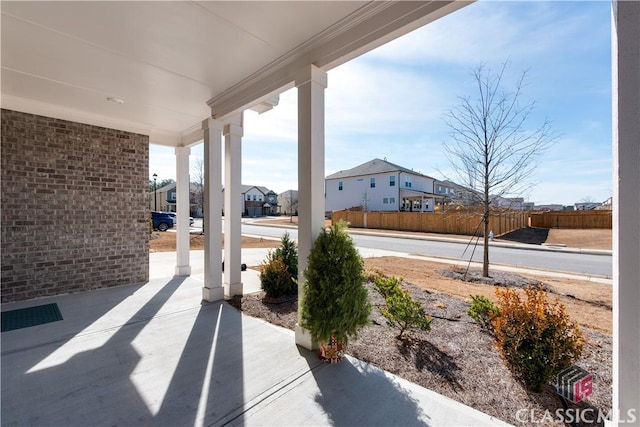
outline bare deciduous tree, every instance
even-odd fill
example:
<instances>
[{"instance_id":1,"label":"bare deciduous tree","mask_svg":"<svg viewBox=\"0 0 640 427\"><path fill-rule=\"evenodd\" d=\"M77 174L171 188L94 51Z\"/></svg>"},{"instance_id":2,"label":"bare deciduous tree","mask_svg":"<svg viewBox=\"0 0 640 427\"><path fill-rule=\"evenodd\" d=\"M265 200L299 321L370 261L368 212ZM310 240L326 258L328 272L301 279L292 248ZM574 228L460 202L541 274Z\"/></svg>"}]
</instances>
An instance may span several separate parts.
<instances>
[{"instance_id":1,"label":"bare deciduous tree","mask_svg":"<svg viewBox=\"0 0 640 427\"><path fill-rule=\"evenodd\" d=\"M479 189L482 193L484 237L483 276L489 277L489 250L488 243L491 196L518 195L531 185L528 180L535 169L537 158L556 138L548 119L536 127L530 128L527 124L536 102L522 103L522 90L525 85L526 71L522 72L511 91L505 90L503 81L507 63L495 74L481 65L472 72L477 88L476 97L460 97L460 104L454 107L445 114L445 121L451 131L451 139L444 144L445 153L455 172L463 183L472 177L480 182Z\"/></svg>"},{"instance_id":2,"label":"bare deciduous tree","mask_svg":"<svg viewBox=\"0 0 640 427\"><path fill-rule=\"evenodd\" d=\"M191 192L191 203L197 205L198 209L198 214L202 214L204 211L204 184L205 174L204 163L204 159L200 158L196 158L193 163L191 167L191 175L194 183L193 188Z\"/></svg>"}]
</instances>

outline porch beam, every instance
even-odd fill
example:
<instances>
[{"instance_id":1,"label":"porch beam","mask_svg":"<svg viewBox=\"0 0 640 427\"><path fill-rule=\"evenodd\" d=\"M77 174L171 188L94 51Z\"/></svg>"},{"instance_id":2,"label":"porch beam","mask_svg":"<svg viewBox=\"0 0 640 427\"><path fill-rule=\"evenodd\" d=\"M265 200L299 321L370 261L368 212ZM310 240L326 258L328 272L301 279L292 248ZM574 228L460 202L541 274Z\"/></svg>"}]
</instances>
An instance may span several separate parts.
<instances>
[{"instance_id":1,"label":"porch beam","mask_svg":"<svg viewBox=\"0 0 640 427\"><path fill-rule=\"evenodd\" d=\"M368 2L340 22L326 29L302 45L280 57L268 65L207 102L215 119L224 120L292 87L292 83L298 86L297 71L313 64L326 72L384 44L470 4L475 0L445 0L441 1L421 1Z\"/></svg>"}]
</instances>

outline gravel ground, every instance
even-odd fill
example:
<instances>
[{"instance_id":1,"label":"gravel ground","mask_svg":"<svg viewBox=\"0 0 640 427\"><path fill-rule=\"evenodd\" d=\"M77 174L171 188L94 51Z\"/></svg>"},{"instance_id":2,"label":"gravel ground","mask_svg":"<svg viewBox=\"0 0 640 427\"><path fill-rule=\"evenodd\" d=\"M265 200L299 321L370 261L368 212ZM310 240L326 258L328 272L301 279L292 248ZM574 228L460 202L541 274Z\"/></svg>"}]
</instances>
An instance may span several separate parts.
<instances>
[{"instance_id":1,"label":"gravel ground","mask_svg":"<svg viewBox=\"0 0 640 427\"><path fill-rule=\"evenodd\" d=\"M421 301L429 314L433 316L432 328L430 332L414 331L402 342L397 339L398 331L388 326L385 319L376 309L385 302L368 284L373 307L370 325L364 328L357 337L349 342L347 352L363 361L370 363L406 379L515 425L564 425L555 418L543 418L546 411L555 416L556 410L562 408L562 404L551 386L537 394L528 391L512 377L511 373L502 361L491 336L480 329L466 313L468 303L460 299L441 293L426 290L406 282L402 285L416 299ZM577 404L569 404L571 409L602 411L607 413L611 408L612 370L612 340L610 336L583 328L586 342L581 360L577 364L594 374L593 394L587 400ZM293 330L297 319L297 298L292 298L268 302L263 302L264 292L235 298L228 302L248 315L260 318ZM518 283L521 279L514 277L512 283ZM603 425L595 423L582 425Z\"/></svg>"}]
</instances>

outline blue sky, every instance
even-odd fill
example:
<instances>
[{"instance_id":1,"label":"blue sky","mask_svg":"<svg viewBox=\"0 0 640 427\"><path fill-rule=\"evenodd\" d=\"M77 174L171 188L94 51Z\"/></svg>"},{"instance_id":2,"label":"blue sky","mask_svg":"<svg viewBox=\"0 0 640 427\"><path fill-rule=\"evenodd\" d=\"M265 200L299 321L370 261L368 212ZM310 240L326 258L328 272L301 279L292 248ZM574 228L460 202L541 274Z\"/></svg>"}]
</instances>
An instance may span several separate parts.
<instances>
[{"instance_id":1,"label":"blue sky","mask_svg":"<svg viewBox=\"0 0 640 427\"><path fill-rule=\"evenodd\" d=\"M539 204L555 203L572 204L586 198L601 202L612 195L611 136L611 21L609 1L511 2L482 0L328 72L326 96L326 142L325 175L356 166L377 157L437 178L455 177L441 148L451 134L443 120L444 113L456 105L460 96L475 96L471 70L482 64L496 71L508 60L507 81L513 81L524 69L528 70L527 85L522 100L537 102L529 123L533 129L547 116L553 123L553 128L561 137L543 156L532 178L533 187L523 197ZM297 187L297 124L296 89L282 93L277 108L261 115L250 111L245 113L242 168L243 184L265 186L279 193ZM150 174L157 173L160 179L175 178L175 159L172 148L150 146ZM193 148L191 158L202 158L202 144Z\"/></svg>"}]
</instances>

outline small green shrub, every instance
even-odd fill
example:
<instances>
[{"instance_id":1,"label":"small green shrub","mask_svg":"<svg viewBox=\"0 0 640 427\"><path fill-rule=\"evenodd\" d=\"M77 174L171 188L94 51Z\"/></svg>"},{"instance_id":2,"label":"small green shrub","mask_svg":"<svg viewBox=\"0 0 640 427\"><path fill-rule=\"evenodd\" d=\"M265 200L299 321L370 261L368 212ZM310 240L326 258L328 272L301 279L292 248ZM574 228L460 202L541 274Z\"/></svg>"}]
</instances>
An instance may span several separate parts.
<instances>
[{"instance_id":1,"label":"small green shrub","mask_svg":"<svg viewBox=\"0 0 640 427\"><path fill-rule=\"evenodd\" d=\"M265 292L267 296L275 298L286 295L293 295L297 293L298 265L298 255L297 248L294 241L290 239L289 235L286 231L281 240L281 246L268 254L266 261L262 266L262 270L260 275L261 287Z\"/></svg>"},{"instance_id":2,"label":"small green shrub","mask_svg":"<svg viewBox=\"0 0 640 427\"><path fill-rule=\"evenodd\" d=\"M361 328L369 323L371 307L365 282L362 259L346 229L346 223L340 221L328 229L322 229L315 241L308 258L308 265L304 272L305 282L300 326L308 330L314 342L328 342L332 335L346 347L348 338L356 335Z\"/></svg>"},{"instance_id":3,"label":"small green shrub","mask_svg":"<svg viewBox=\"0 0 640 427\"><path fill-rule=\"evenodd\" d=\"M394 276L388 277L379 274L373 278L373 286L376 291L385 299L390 296L396 293L401 291L400 286L403 280L402 278L398 278Z\"/></svg>"},{"instance_id":4,"label":"small green shrub","mask_svg":"<svg viewBox=\"0 0 640 427\"><path fill-rule=\"evenodd\" d=\"M292 295L297 293L297 287L290 274L286 265L281 256L276 256L273 252L269 252L267 259L262 265L262 269L260 275L261 287L268 297L277 298L286 295Z\"/></svg>"},{"instance_id":5,"label":"small green shrub","mask_svg":"<svg viewBox=\"0 0 640 427\"><path fill-rule=\"evenodd\" d=\"M493 333L492 319L501 315L500 308L483 295L471 295L472 301L471 305L467 310L467 314L484 329Z\"/></svg>"},{"instance_id":6,"label":"small green shrub","mask_svg":"<svg viewBox=\"0 0 640 427\"><path fill-rule=\"evenodd\" d=\"M527 386L534 392L540 392L558 373L572 365L580 356L583 346L582 334L575 323L571 322L562 305L557 300L552 304L548 303L546 293L541 289L531 286L525 290L526 301L521 300L518 293L512 289L496 290L502 314L493 320L497 346L512 372Z\"/></svg>"},{"instance_id":7,"label":"small green shrub","mask_svg":"<svg viewBox=\"0 0 640 427\"><path fill-rule=\"evenodd\" d=\"M385 298L386 308L380 308L380 312L387 320L389 326L400 328L398 339L402 340L405 331L415 328L425 331L429 331L431 327L432 318L427 315L421 303L413 299L408 291L404 291L399 288L391 293Z\"/></svg>"},{"instance_id":8,"label":"small green shrub","mask_svg":"<svg viewBox=\"0 0 640 427\"><path fill-rule=\"evenodd\" d=\"M284 262L291 277L296 281L298 277L298 252L297 247L294 241L290 239L289 233L285 232L281 239L281 246L275 249L274 256L282 258L283 262Z\"/></svg>"}]
</instances>

